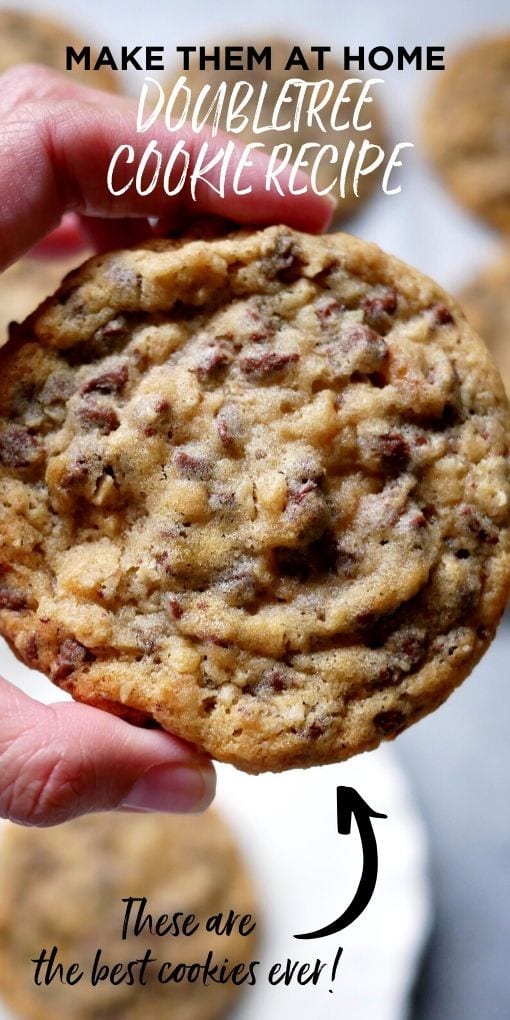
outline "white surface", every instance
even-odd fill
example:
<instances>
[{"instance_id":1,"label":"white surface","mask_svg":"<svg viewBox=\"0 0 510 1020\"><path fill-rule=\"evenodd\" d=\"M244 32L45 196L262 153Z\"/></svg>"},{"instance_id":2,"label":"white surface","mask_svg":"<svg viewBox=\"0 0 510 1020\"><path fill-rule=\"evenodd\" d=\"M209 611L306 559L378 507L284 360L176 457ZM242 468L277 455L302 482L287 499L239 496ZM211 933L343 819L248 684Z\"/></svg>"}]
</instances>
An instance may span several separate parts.
<instances>
[{"instance_id":1,"label":"white surface","mask_svg":"<svg viewBox=\"0 0 510 1020\"><path fill-rule=\"evenodd\" d=\"M225 767L221 769L218 805L225 810L238 835L260 884L265 906L265 939L261 972L267 972L271 963L289 958L313 962L318 957L329 962L326 980L315 987L270 987L266 982L257 986L255 995L247 995L235 1020L277 1020L288 1016L300 1020L329 1020L334 1017L357 1020L403 1020L407 1015L407 1001L429 917L424 835L403 776L389 747L344 764L275 776L249 777ZM379 851L379 877L373 899L357 923L338 935L306 942L292 938L294 933L313 931L337 918L350 902L359 882L362 854L355 823L350 836L339 836L336 829L336 785L354 786L374 810L388 814L388 819L373 820ZM344 948L333 987L328 977L339 945Z\"/></svg>"},{"instance_id":2,"label":"white surface","mask_svg":"<svg viewBox=\"0 0 510 1020\"><path fill-rule=\"evenodd\" d=\"M406 1020L406 1005L429 920L429 905L425 838L405 780L389 746L344 764L277 775L247 776L228 766L219 766L217 806L229 820L244 851L258 888L261 905L260 928L263 934L260 974L255 987L248 989L232 1020L282 1020L289 1015L296 1020L329 1020L334 1017L353 1020ZM339 836L336 827L336 786L353 786L374 810L388 815L373 822L379 850L379 877L372 900L358 922L338 936L304 942L293 939L295 933L313 931L337 918L351 901L360 879L362 861L361 846L355 822L350 836ZM318 956L330 964L317 986L270 986L264 978L272 964L289 958L314 963ZM41 701L67 698L41 675L30 671L17 661L0 638L0 673ZM333 987L328 977L339 945L344 949ZM11 1015L0 1007L0 1020L11 1020Z\"/></svg>"}]
</instances>

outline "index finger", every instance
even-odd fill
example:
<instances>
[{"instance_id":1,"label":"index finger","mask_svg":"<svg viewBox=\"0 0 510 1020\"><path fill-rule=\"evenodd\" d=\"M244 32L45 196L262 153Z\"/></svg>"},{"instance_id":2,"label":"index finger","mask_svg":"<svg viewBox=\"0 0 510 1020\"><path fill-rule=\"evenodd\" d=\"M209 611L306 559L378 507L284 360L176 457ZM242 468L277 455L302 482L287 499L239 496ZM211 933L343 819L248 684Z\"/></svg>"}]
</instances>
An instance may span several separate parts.
<instances>
[{"instance_id":1,"label":"index finger","mask_svg":"<svg viewBox=\"0 0 510 1020\"><path fill-rule=\"evenodd\" d=\"M120 145L132 145L133 163L124 173L137 165L147 145L147 135L137 133L134 102L83 87L48 69L29 65L9 70L0 81L0 267L9 264L58 224L64 212L73 210L89 216L112 218L137 217L160 217L182 219L182 215L205 214L218 215L245 225L282 222L297 228L317 232L327 227L332 215L332 202L308 190L300 196L290 192L290 169L283 170L278 179L284 195L266 187L267 156L257 149L251 155L252 165L243 170L243 187L251 190L242 196L234 192L234 175L245 146L236 145L226 173L223 193L218 193L221 170L219 161L208 175L209 182L199 180L193 201L188 180L204 140L208 142L208 161L213 160L230 139L220 131L214 138L208 129L196 134L187 123L179 131L178 138L183 140L190 157L188 178L182 191L170 198L165 191L161 175L152 193L142 196L133 188L115 197L107 189L107 170L114 153ZM169 157L177 140L158 119L150 132L164 159ZM295 190L310 182L300 171L294 177ZM182 163L170 176L170 184L174 186L182 171Z\"/></svg>"}]
</instances>

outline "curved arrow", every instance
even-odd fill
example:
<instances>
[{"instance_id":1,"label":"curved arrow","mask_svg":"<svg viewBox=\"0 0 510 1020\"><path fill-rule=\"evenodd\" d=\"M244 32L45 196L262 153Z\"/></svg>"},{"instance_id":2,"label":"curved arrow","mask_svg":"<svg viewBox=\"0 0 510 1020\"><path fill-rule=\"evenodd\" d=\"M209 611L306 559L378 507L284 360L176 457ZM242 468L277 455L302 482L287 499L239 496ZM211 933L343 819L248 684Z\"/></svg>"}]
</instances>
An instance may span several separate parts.
<instances>
[{"instance_id":1,"label":"curved arrow","mask_svg":"<svg viewBox=\"0 0 510 1020\"><path fill-rule=\"evenodd\" d=\"M363 913L371 899L375 888L378 870L378 856L377 845L372 825L371 818L387 818L385 814L373 811L354 788L339 786L337 790L337 825L339 834L349 834L351 830L351 820L354 815L359 829L363 853L363 867L359 885L352 901L339 918L319 930L306 934L294 935L298 939L306 939L319 938L337 933L349 926Z\"/></svg>"}]
</instances>

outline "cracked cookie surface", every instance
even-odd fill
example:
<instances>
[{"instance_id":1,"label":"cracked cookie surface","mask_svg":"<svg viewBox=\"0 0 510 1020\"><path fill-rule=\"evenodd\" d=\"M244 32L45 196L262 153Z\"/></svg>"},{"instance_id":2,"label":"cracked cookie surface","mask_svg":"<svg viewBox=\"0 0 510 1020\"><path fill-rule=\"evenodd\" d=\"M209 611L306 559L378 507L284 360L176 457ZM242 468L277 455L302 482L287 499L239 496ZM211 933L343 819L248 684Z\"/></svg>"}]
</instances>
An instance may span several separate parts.
<instances>
[{"instance_id":1,"label":"cracked cookie surface","mask_svg":"<svg viewBox=\"0 0 510 1020\"><path fill-rule=\"evenodd\" d=\"M254 772L339 760L377 745L438 705L469 672L488 644L505 605L510 582L509 413L501 381L486 349L450 298L426 277L367 243L342 234L318 238L274 227L206 240L160 241L93 259L67 278L59 291L19 328L1 353L0 458L0 627L20 657L77 697L142 722L147 718L207 749L214 756Z\"/></svg>"},{"instance_id":2,"label":"cracked cookie surface","mask_svg":"<svg viewBox=\"0 0 510 1020\"><path fill-rule=\"evenodd\" d=\"M127 814L118 813L90 815L51 829L29 829L13 825L3 826L0 843L0 989L7 1002L26 1020L49 1020L70 1015L75 1020L220 1020L243 990L231 981L222 985L211 980L205 985L202 980L159 983L156 974L165 961L183 965L204 964L210 951L219 970L227 957L230 969L242 963L241 977L253 957L258 931L242 936L235 926L231 935L206 932L206 919L221 912L226 918L230 909L257 922L256 899L251 880L227 826L213 810L201 817ZM86 978L70 986L55 979L49 985L35 986L33 960L39 957L44 947L49 954L54 944L66 969L76 961ZM139 983L140 965L132 967L133 983L101 980L93 987L89 979L97 948L102 948L100 965L122 964L123 973L131 961L142 960L148 950L158 963L149 963L145 970L143 985ZM132 931L140 904L132 907L126 941L121 938L127 897L148 899L144 916L151 912L154 924L161 914L169 915L160 930L169 934L151 935L147 923L137 935ZM199 924L194 934L182 935L183 917L195 914L187 932ZM171 925L173 915L178 911L179 935ZM162 976L171 974L168 966Z\"/></svg>"}]
</instances>

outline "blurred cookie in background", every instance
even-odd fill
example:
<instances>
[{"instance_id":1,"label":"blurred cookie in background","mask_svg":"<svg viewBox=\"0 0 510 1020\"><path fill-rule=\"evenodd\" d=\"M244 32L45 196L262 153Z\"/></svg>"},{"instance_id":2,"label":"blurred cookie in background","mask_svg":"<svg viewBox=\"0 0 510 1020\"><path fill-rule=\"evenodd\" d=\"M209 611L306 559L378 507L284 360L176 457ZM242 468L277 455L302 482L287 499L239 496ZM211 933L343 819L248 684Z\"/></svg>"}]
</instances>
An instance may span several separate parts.
<instances>
[{"instance_id":1,"label":"blurred cookie in background","mask_svg":"<svg viewBox=\"0 0 510 1020\"><path fill-rule=\"evenodd\" d=\"M510 398L510 247L499 259L485 269L464 288L460 295L460 301L467 318L485 341L493 354L503 379L507 393Z\"/></svg>"},{"instance_id":2,"label":"blurred cookie in background","mask_svg":"<svg viewBox=\"0 0 510 1020\"><path fill-rule=\"evenodd\" d=\"M39 63L64 72L66 68L66 46L73 46L78 52L85 44L74 32L61 22L32 13L0 8L0 36L2 43L0 49L0 73L17 64L24 63ZM75 65L69 75L83 84L112 92L120 92L119 79L111 69L103 67L95 71L86 71L82 65Z\"/></svg>"},{"instance_id":3,"label":"blurred cookie in background","mask_svg":"<svg viewBox=\"0 0 510 1020\"><path fill-rule=\"evenodd\" d=\"M334 121L339 125L350 122L346 130L334 130L331 124L331 115L343 83L360 77L357 71L346 73L339 64L328 58L322 71L314 70L306 71L297 66L284 70L295 44L279 39L254 42L253 47L259 54L267 45L271 47L271 70L254 62L252 69L245 71L214 70L209 64L206 70L199 70L196 54L190 56L190 71L182 71L182 63L174 69L165 86L167 100L173 87L181 76L186 76L186 86L191 89L194 101L206 84L212 89L202 109L207 110L222 82L228 82L227 100L234 85L240 81L248 81L254 88L254 94L240 112L249 118L249 124L242 132L230 134L232 138L245 144L252 142L265 143L261 152L270 153L274 146L289 144L292 148L291 162L297 157L300 147L308 143L316 143L317 149L308 150L305 156L311 166L301 168L308 174L319 148L333 146L339 149L339 159L329 150L320 161L316 180L320 189L326 188L340 173L340 165L349 146L353 153L346 170L345 197L341 197L338 183L328 194L337 201L336 219L343 219L355 213L374 190L383 175L376 170L359 177L357 197L354 191L354 177L357 153L365 138L370 144L385 146L384 120L376 89L372 88L368 93L369 100L360 111L360 125L371 124L367 130L355 130L351 122L365 82L354 82L346 88L343 102L338 105ZM330 80L335 84L328 100L317 112L326 130L322 131L316 118L308 125L306 113L307 98L299 100L299 91L290 91L277 118L278 123L291 123L288 130L269 130L255 134L250 127L256 114L261 125L270 125L275 105L285 83L294 78L313 83ZM292 128L300 100L302 108L297 132ZM218 121L218 127L225 131L226 102ZM216 42L207 46L208 54L214 50L214 44L223 53L225 44ZM260 90L263 84L267 84L267 90L258 112ZM377 154L369 150L364 166L368 167ZM317 107L326 95L327 85L317 95ZM214 116L211 112L207 123L212 124ZM303 54L307 54L307 47L302 47ZM239 42L239 48L246 48Z\"/></svg>"},{"instance_id":4,"label":"blurred cookie in background","mask_svg":"<svg viewBox=\"0 0 510 1020\"><path fill-rule=\"evenodd\" d=\"M90 1020L219 1020L249 981L256 943L255 933L242 936L236 926L230 935L206 932L205 920L221 911L226 918L230 910L257 920L255 899L251 881L227 826L214 811L202 816L116 813L87 816L58 827L39 830L6 824L0 835L0 996L26 1020L53 1020L57 1017ZM85 977L71 987L57 980L46 986L34 984L34 963L44 947L49 952L57 945L58 959L66 967L77 961ZM215 955L210 965L230 971L239 964L238 978L247 973L245 982L203 980L203 969L189 971L195 978L162 983L157 980L159 966L171 960L163 975L168 976L176 965L204 964L210 952ZM147 965L144 985L139 982L140 965L132 968L133 983L104 980L91 986L91 968L98 948L102 948L101 964L121 963L125 972L129 961L141 961L148 949L158 962ZM150 935L148 923L137 936L132 932L139 905L134 903L128 921L126 941L121 938L126 908L123 898L147 897L145 915L150 912L155 923L159 916L167 913L166 934ZM194 914L200 926L194 934L170 934L172 916L179 911L180 926L185 915Z\"/></svg>"},{"instance_id":5,"label":"blurred cookie in background","mask_svg":"<svg viewBox=\"0 0 510 1020\"><path fill-rule=\"evenodd\" d=\"M7 340L9 322L21 321L57 288L64 276L86 258L86 252L81 252L53 259L47 258L24 257L0 274L0 346Z\"/></svg>"},{"instance_id":6,"label":"blurred cookie in background","mask_svg":"<svg viewBox=\"0 0 510 1020\"><path fill-rule=\"evenodd\" d=\"M490 38L472 44L447 61L446 70L438 75L425 111L424 124L424 138L426 146L444 181L459 201L473 212L501 231L510 232L510 33L497 38Z\"/></svg>"}]
</instances>

